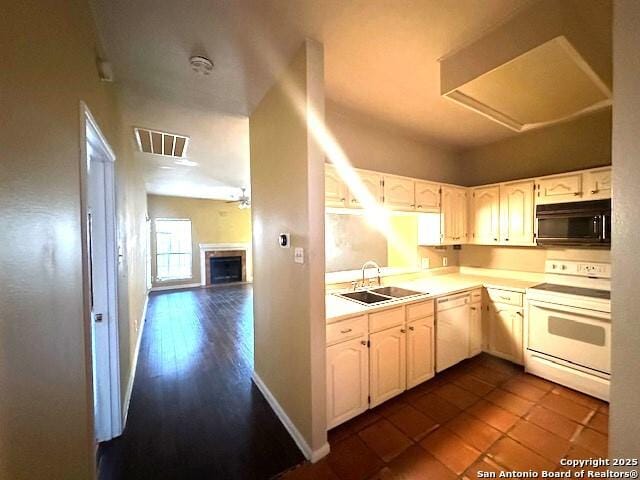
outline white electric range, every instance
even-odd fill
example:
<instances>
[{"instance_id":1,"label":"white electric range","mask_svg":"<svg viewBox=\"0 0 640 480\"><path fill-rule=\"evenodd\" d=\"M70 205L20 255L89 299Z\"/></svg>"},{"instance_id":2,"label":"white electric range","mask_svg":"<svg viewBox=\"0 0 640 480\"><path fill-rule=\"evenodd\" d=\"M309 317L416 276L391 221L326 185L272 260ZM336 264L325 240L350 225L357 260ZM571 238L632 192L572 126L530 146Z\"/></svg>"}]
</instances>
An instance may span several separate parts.
<instances>
[{"instance_id":1,"label":"white electric range","mask_svg":"<svg viewBox=\"0 0 640 480\"><path fill-rule=\"evenodd\" d=\"M527 304L525 312L525 370L536 375L604 400L609 400L609 385L611 370L611 324L610 283L611 271L610 264L574 261L548 260L545 266L545 283L529 288L526 293Z\"/></svg>"}]
</instances>

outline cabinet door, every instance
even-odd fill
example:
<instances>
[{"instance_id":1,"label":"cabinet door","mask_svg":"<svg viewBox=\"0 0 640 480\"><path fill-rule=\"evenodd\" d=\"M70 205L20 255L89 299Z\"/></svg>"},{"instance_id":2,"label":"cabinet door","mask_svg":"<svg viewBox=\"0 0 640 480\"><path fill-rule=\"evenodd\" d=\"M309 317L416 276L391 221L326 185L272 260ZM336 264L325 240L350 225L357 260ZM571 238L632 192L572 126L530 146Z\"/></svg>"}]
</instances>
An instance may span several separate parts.
<instances>
[{"instance_id":1,"label":"cabinet door","mask_svg":"<svg viewBox=\"0 0 640 480\"><path fill-rule=\"evenodd\" d=\"M492 304L490 307L490 324L489 347L490 353L517 363L522 364L522 360L523 354L522 350L523 346L522 338L523 326L522 309L518 307L505 306L498 304Z\"/></svg>"},{"instance_id":2,"label":"cabinet door","mask_svg":"<svg viewBox=\"0 0 640 480\"><path fill-rule=\"evenodd\" d=\"M415 198L416 210L426 212L440 212L440 185L438 184L428 182L416 181L415 184Z\"/></svg>"},{"instance_id":3,"label":"cabinet door","mask_svg":"<svg viewBox=\"0 0 640 480\"><path fill-rule=\"evenodd\" d=\"M384 193L384 203L392 208L408 210L413 210L415 206L414 197L414 181L410 179L399 178L395 177L384 177L383 189Z\"/></svg>"},{"instance_id":4,"label":"cabinet door","mask_svg":"<svg viewBox=\"0 0 640 480\"><path fill-rule=\"evenodd\" d=\"M372 200L379 204L382 204L383 198L382 175L374 172L362 171L356 171L362 185L370 194ZM350 192L350 197L349 206L356 208L362 207L361 200L357 198L354 192Z\"/></svg>"},{"instance_id":5,"label":"cabinet door","mask_svg":"<svg viewBox=\"0 0 640 480\"><path fill-rule=\"evenodd\" d=\"M403 392L406 388L406 336L404 327L396 327L370 335L370 353L369 357L370 365L370 407L375 406Z\"/></svg>"},{"instance_id":6,"label":"cabinet door","mask_svg":"<svg viewBox=\"0 0 640 480\"><path fill-rule=\"evenodd\" d=\"M472 219L471 222L472 228L470 240L474 243L479 244L497 244L499 241L499 227L500 217L499 213L500 201L500 190L498 186L478 188L472 191L470 214Z\"/></svg>"},{"instance_id":7,"label":"cabinet door","mask_svg":"<svg viewBox=\"0 0 640 480\"><path fill-rule=\"evenodd\" d=\"M368 349L363 338L337 344L327 348L326 360L327 368L327 419L329 429L359 414L368 409L369 368Z\"/></svg>"},{"instance_id":8,"label":"cabinet door","mask_svg":"<svg viewBox=\"0 0 640 480\"><path fill-rule=\"evenodd\" d=\"M470 310L469 339L469 358L478 354L482 351L482 310L481 303L478 302L471 305Z\"/></svg>"},{"instance_id":9,"label":"cabinet door","mask_svg":"<svg viewBox=\"0 0 640 480\"><path fill-rule=\"evenodd\" d=\"M442 186L442 197L441 210L443 243L448 244L458 244L466 242L467 232L467 196L466 189L462 188Z\"/></svg>"},{"instance_id":10,"label":"cabinet door","mask_svg":"<svg viewBox=\"0 0 640 480\"><path fill-rule=\"evenodd\" d=\"M325 163L325 205L331 207L346 207L348 204L348 190L346 186L335 167Z\"/></svg>"},{"instance_id":11,"label":"cabinet door","mask_svg":"<svg viewBox=\"0 0 640 480\"><path fill-rule=\"evenodd\" d=\"M585 199L587 200L606 199L611 198L612 194L611 167L587 171L584 174L584 181Z\"/></svg>"},{"instance_id":12,"label":"cabinet door","mask_svg":"<svg viewBox=\"0 0 640 480\"><path fill-rule=\"evenodd\" d=\"M435 373L434 362L434 316L429 316L409 323L407 329L407 388L411 388L433 377Z\"/></svg>"},{"instance_id":13,"label":"cabinet door","mask_svg":"<svg viewBox=\"0 0 640 480\"><path fill-rule=\"evenodd\" d=\"M500 223L501 243L505 245L530 245L534 244L534 231L533 226L534 212L533 195L534 181L524 181L522 182L507 183L500 186L500 213L501 221Z\"/></svg>"},{"instance_id":14,"label":"cabinet door","mask_svg":"<svg viewBox=\"0 0 640 480\"><path fill-rule=\"evenodd\" d=\"M537 187L536 204L545 204L569 202L582 199L583 192L582 187L582 173L571 173L573 174L562 175L537 179Z\"/></svg>"}]
</instances>

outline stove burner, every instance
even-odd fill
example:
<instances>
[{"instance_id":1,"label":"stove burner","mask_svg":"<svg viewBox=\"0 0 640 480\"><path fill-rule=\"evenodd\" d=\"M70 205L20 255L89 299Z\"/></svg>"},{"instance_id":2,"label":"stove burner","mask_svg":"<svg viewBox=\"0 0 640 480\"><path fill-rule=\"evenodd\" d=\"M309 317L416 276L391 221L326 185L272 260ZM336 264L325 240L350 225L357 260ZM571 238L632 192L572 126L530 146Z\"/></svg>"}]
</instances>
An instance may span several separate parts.
<instances>
[{"instance_id":1,"label":"stove burner","mask_svg":"<svg viewBox=\"0 0 640 480\"><path fill-rule=\"evenodd\" d=\"M604 290L570 286L547 283L543 283L530 288L534 289L558 293L574 295L586 297L590 297L610 300L610 291Z\"/></svg>"}]
</instances>

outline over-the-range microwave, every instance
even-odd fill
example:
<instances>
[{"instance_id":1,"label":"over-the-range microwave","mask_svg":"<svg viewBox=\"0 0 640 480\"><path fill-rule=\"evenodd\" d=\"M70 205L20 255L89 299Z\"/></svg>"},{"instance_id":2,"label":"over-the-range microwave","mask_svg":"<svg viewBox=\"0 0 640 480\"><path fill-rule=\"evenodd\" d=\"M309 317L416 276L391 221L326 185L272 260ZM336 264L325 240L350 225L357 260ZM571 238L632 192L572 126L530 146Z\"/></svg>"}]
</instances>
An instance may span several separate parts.
<instances>
[{"instance_id":1,"label":"over-the-range microwave","mask_svg":"<svg viewBox=\"0 0 640 480\"><path fill-rule=\"evenodd\" d=\"M610 247L611 239L611 199L604 200L596 200L544 205L537 205L536 210L537 233L536 240L538 245L569 245Z\"/></svg>"}]
</instances>

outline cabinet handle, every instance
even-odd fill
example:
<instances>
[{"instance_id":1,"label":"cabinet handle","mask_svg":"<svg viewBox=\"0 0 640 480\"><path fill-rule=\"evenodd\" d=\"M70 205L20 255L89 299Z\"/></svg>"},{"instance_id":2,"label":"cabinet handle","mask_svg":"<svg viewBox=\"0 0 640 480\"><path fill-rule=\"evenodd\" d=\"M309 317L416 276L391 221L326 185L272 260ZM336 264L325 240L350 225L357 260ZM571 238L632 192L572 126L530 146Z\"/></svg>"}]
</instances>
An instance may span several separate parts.
<instances>
[{"instance_id":1,"label":"cabinet handle","mask_svg":"<svg viewBox=\"0 0 640 480\"><path fill-rule=\"evenodd\" d=\"M405 333L407 331L403 328L401 328L400 331L401 333Z\"/></svg>"},{"instance_id":2,"label":"cabinet handle","mask_svg":"<svg viewBox=\"0 0 640 480\"><path fill-rule=\"evenodd\" d=\"M417 205L417 208L421 208L424 206L421 205Z\"/></svg>"},{"instance_id":3,"label":"cabinet handle","mask_svg":"<svg viewBox=\"0 0 640 480\"><path fill-rule=\"evenodd\" d=\"M415 329L415 327L411 326L409 326L409 330L414 331Z\"/></svg>"},{"instance_id":4,"label":"cabinet handle","mask_svg":"<svg viewBox=\"0 0 640 480\"><path fill-rule=\"evenodd\" d=\"M350 328L348 329L339 331L344 334L347 333L351 332L352 330L352 328Z\"/></svg>"},{"instance_id":5,"label":"cabinet handle","mask_svg":"<svg viewBox=\"0 0 640 480\"><path fill-rule=\"evenodd\" d=\"M505 241L507 242L510 240L507 238L505 238Z\"/></svg>"},{"instance_id":6,"label":"cabinet handle","mask_svg":"<svg viewBox=\"0 0 640 480\"><path fill-rule=\"evenodd\" d=\"M590 192L591 194L595 194L599 192L599 190L597 189L595 190L591 190Z\"/></svg>"},{"instance_id":7,"label":"cabinet handle","mask_svg":"<svg viewBox=\"0 0 640 480\"><path fill-rule=\"evenodd\" d=\"M352 203L356 203L357 200L356 199L352 199L351 201Z\"/></svg>"},{"instance_id":8,"label":"cabinet handle","mask_svg":"<svg viewBox=\"0 0 640 480\"><path fill-rule=\"evenodd\" d=\"M476 307L471 307L469 308L473 311L476 311Z\"/></svg>"},{"instance_id":9,"label":"cabinet handle","mask_svg":"<svg viewBox=\"0 0 640 480\"><path fill-rule=\"evenodd\" d=\"M582 192L576 192L575 191L574 196L578 196L582 194Z\"/></svg>"},{"instance_id":10,"label":"cabinet handle","mask_svg":"<svg viewBox=\"0 0 640 480\"><path fill-rule=\"evenodd\" d=\"M359 343L361 343L361 345L365 346L367 345L367 341L363 340Z\"/></svg>"},{"instance_id":11,"label":"cabinet handle","mask_svg":"<svg viewBox=\"0 0 640 480\"><path fill-rule=\"evenodd\" d=\"M414 208L417 206L414 204L409 205Z\"/></svg>"},{"instance_id":12,"label":"cabinet handle","mask_svg":"<svg viewBox=\"0 0 640 480\"><path fill-rule=\"evenodd\" d=\"M346 201L346 197L345 199L344 197L340 199L341 202L345 202Z\"/></svg>"},{"instance_id":13,"label":"cabinet handle","mask_svg":"<svg viewBox=\"0 0 640 480\"><path fill-rule=\"evenodd\" d=\"M510 299L510 297L506 296L500 296L498 297L502 300L509 301Z\"/></svg>"},{"instance_id":14,"label":"cabinet handle","mask_svg":"<svg viewBox=\"0 0 640 480\"><path fill-rule=\"evenodd\" d=\"M516 311L517 315L521 316L522 317L523 317L523 313L520 311Z\"/></svg>"}]
</instances>

